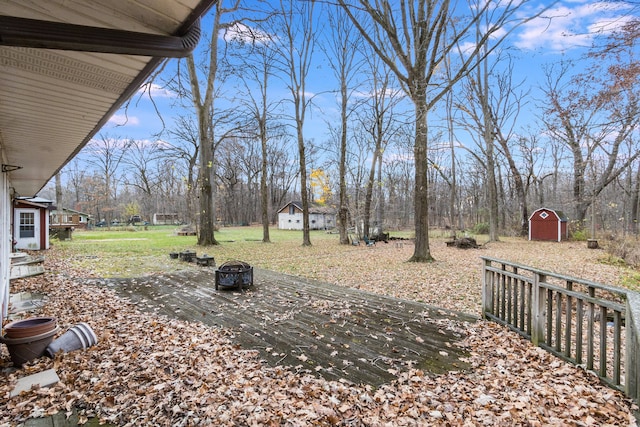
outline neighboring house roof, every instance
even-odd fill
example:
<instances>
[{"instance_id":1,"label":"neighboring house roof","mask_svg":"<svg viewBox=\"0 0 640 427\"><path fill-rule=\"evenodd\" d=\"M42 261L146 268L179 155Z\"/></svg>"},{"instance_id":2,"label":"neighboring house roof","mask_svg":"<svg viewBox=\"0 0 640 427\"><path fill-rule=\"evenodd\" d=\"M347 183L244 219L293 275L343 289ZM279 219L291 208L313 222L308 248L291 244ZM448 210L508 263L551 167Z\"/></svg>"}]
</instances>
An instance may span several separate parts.
<instances>
[{"instance_id":1,"label":"neighboring house roof","mask_svg":"<svg viewBox=\"0 0 640 427\"><path fill-rule=\"evenodd\" d=\"M309 209L309 214L336 214L336 210L330 207L310 204ZM277 211L279 213L286 209L291 204L295 205L298 209L302 211L302 201L290 201Z\"/></svg>"},{"instance_id":2,"label":"neighboring house roof","mask_svg":"<svg viewBox=\"0 0 640 427\"><path fill-rule=\"evenodd\" d=\"M60 209L64 212L68 212L72 213L89 217L92 215L82 212L72 209L64 207ZM56 211L61 210L56 207L54 207L54 211Z\"/></svg>"},{"instance_id":3,"label":"neighboring house roof","mask_svg":"<svg viewBox=\"0 0 640 427\"><path fill-rule=\"evenodd\" d=\"M116 8L112 2L101 0L85 0L81 2L0 0L0 91L2 98L0 105L0 123L2 172L8 172L12 187L18 196L33 196L69 161L87 144L115 112L132 96L166 57L186 56L194 49L199 37L199 27L194 25L217 0L166 0L118 2Z\"/></svg>"}]
</instances>

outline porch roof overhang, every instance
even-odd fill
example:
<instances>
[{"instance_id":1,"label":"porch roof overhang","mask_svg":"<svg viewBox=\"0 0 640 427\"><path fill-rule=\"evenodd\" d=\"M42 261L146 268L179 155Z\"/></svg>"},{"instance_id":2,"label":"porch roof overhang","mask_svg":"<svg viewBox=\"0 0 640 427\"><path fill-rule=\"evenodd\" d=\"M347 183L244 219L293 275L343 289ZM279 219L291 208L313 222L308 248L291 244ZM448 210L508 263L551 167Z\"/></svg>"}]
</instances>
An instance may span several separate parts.
<instances>
[{"instance_id":1,"label":"porch roof overhang","mask_svg":"<svg viewBox=\"0 0 640 427\"><path fill-rule=\"evenodd\" d=\"M7 173L16 196L33 196L68 162L82 149L120 107L134 94L166 57L184 57L194 49L199 38L198 20L218 0L49 0L45 2L30 0L0 0L0 158L3 173Z\"/></svg>"}]
</instances>

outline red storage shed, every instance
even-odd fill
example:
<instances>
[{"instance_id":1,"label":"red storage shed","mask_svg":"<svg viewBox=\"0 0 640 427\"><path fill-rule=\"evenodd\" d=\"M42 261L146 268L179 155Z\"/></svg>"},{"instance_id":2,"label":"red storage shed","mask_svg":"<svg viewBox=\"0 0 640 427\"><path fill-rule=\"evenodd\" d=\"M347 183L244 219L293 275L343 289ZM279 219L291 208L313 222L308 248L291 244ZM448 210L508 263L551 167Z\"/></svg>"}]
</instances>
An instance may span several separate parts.
<instances>
[{"instance_id":1,"label":"red storage shed","mask_svg":"<svg viewBox=\"0 0 640 427\"><path fill-rule=\"evenodd\" d=\"M533 212L529 219L529 240L558 241L567 240L568 236L567 217L560 211L547 208L540 208Z\"/></svg>"}]
</instances>

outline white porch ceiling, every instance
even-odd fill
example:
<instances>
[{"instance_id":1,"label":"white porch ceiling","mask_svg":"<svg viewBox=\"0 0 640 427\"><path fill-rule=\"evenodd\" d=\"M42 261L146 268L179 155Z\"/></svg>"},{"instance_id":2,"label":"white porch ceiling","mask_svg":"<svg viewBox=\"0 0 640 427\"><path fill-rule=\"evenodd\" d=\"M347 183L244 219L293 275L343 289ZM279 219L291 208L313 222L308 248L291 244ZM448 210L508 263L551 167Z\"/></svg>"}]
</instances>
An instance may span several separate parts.
<instances>
[{"instance_id":1,"label":"white porch ceiling","mask_svg":"<svg viewBox=\"0 0 640 427\"><path fill-rule=\"evenodd\" d=\"M171 36L182 35L217 0L0 0L0 81L0 158L5 170L21 167L8 173L13 188L17 196L33 196L95 135L111 116L139 87L164 58L159 56L146 56L86 51L86 45L76 50L62 50L34 47L21 47L2 34L14 17L108 29L132 31L152 35ZM119 42L114 36L114 45Z\"/></svg>"}]
</instances>

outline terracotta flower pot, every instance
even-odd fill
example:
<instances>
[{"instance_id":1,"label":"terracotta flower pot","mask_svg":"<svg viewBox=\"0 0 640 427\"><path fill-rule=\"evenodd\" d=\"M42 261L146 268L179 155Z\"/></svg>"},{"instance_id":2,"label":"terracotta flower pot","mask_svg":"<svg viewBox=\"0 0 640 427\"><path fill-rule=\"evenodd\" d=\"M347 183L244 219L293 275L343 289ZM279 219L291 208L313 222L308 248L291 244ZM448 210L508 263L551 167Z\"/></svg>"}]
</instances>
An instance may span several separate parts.
<instances>
[{"instance_id":1,"label":"terracotta flower pot","mask_svg":"<svg viewBox=\"0 0 640 427\"><path fill-rule=\"evenodd\" d=\"M30 337L44 334L44 333L49 332L55 329L57 325L57 319L54 317L35 317L27 319L11 322L4 327L5 336L3 337L10 339L16 339Z\"/></svg>"},{"instance_id":2,"label":"terracotta flower pot","mask_svg":"<svg viewBox=\"0 0 640 427\"><path fill-rule=\"evenodd\" d=\"M58 329L54 324L54 328L41 334L19 338L8 338L7 335L0 337L0 342L4 343L7 347L10 355L11 360L15 366L20 367L25 363L32 360L43 356L46 348L51 342L54 336L57 333Z\"/></svg>"}]
</instances>

